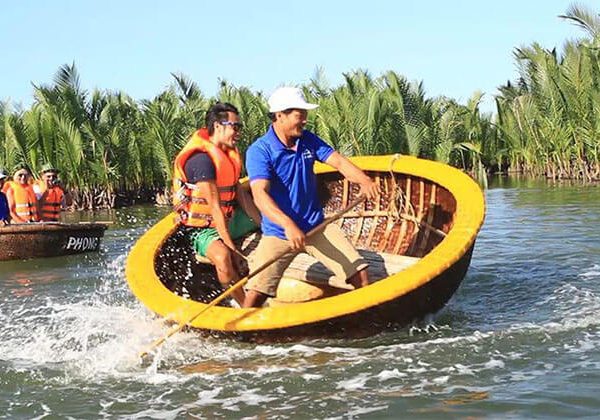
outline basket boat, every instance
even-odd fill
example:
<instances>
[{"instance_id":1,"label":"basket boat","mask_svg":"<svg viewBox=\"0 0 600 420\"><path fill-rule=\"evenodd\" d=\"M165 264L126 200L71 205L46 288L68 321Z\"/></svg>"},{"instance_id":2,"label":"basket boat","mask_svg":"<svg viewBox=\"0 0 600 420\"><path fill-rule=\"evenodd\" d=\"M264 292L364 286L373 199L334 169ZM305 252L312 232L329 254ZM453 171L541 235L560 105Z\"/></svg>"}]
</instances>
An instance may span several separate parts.
<instances>
[{"instance_id":1,"label":"basket boat","mask_svg":"<svg viewBox=\"0 0 600 420\"><path fill-rule=\"evenodd\" d=\"M284 274L276 296L263 307L243 309L229 306L214 306L192 321L189 327L211 335L233 337L249 341L287 341L319 337L360 337L408 324L441 309L457 290L468 269L477 235L484 219L485 205L482 191L470 177L455 168L435 162L412 157L384 156L358 157L351 159L380 185L382 193L379 201L365 201L336 221L362 255L370 262L369 273L372 284L357 290L339 282L319 263L306 254L298 255ZM133 247L127 259L126 278L132 292L150 310L172 322L183 322L191 318L222 292L211 265L196 259L183 228L177 226L173 212L161 220L144 234ZM359 186L347 182L337 171L326 165L318 164L315 168L326 215L332 215L344 208L358 196ZM253 232L239 242L242 252L250 257L261 233Z\"/></svg>"},{"instance_id":2,"label":"basket boat","mask_svg":"<svg viewBox=\"0 0 600 420\"><path fill-rule=\"evenodd\" d=\"M75 223L71 224L55 222L42 222L36 223L14 224L0 227L0 261L9 260L59 256L94 251L98 251L100 244L100 240L103 236L107 226L101 223Z\"/></svg>"}]
</instances>

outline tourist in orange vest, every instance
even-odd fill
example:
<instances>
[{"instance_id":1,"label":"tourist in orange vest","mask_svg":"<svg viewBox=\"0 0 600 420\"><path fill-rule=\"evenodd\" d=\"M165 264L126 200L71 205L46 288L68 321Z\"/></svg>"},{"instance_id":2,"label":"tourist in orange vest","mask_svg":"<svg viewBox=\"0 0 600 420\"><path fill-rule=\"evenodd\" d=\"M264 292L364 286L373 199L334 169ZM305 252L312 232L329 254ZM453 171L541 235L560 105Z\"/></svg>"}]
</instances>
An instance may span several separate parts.
<instances>
[{"instance_id":1,"label":"tourist in orange vest","mask_svg":"<svg viewBox=\"0 0 600 420\"><path fill-rule=\"evenodd\" d=\"M8 204L7 198L4 192L2 192L4 187L7 176L1 169L0 172L0 226L4 225L8 225L10 222L10 210Z\"/></svg>"},{"instance_id":2,"label":"tourist in orange vest","mask_svg":"<svg viewBox=\"0 0 600 420\"><path fill-rule=\"evenodd\" d=\"M13 181L9 181L4 187L9 206L11 219L13 223L21 223L38 222L37 201L32 187L29 182L31 176L29 170L25 167L20 167L15 173L13 177Z\"/></svg>"},{"instance_id":3,"label":"tourist in orange vest","mask_svg":"<svg viewBox=\"0 0 600 420\"><path fill-rule=\"evenodd\" d=\"M236 143L240 137L242 125L237 108L228 103L215 103L206 114L206 127L197 130L175 159L173 180L174 206L179 215L180 223L193 229L190 237L196 253L207 258L215 265L218 279L224 289L239 278L239 260L233 240L256 228L260 220L260 215L250 196L248 189L242 187L238 182L241 173L242 161ZM243 303L244 293L240 288L232 295L239 304ZM240 204L244 211L234 208L236 203Z\"/></svg>"},{"instance_id":4,"label":"tourist in orange vest","mask_svg":"<svg viewBox=\"0 0 600 420\"><path fill-rule=\"evenodd\" d=\"M38 203L39 213L39 217L41 221L52 222L57 222L60 218L60 211L66 207L66 194L59 184L58 173L59 171L50 164L45 164L41 169L41 175L42 179L34 182L33 187Z\"/></svg>"}]
</instances>

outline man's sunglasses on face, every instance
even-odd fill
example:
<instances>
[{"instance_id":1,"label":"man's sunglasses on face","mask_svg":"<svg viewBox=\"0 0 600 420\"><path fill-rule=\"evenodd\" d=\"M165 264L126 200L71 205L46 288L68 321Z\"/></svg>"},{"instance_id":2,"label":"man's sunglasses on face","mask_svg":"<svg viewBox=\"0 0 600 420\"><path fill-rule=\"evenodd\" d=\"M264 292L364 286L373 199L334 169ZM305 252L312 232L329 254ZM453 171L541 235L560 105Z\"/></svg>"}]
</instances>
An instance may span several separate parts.
<instances>
[{"instance_id":1,"label":"man's sunglasses on face","mask_svg":"<svg viewBox=\"0 0 600 420\"><path fill-rule=\"evenodd\" d=\"M220 124L224 126L230 126L236 131L240 131L243 127L243 123L239 122L227 121L221 121Z\"/></svg>"}]
</instances>

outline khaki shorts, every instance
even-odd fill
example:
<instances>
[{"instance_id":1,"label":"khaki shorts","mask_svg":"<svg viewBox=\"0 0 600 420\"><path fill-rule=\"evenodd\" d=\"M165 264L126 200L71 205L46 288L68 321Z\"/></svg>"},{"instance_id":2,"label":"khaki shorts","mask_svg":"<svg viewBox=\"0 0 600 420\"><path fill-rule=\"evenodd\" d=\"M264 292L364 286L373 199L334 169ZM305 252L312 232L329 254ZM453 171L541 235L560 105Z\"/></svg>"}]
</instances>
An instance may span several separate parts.
<instances>
[{"instance_id":1,"label":"khaki shorts","mask_svg":"<svg viewBox=\"0 0 600 420\"><path fill-rule=\"evenodd\" d=\"M330 224L323 230L306 239L306 252L315 258L332 271L338 280L343 282L368 266L366 260L360 256L356 250L337 225ZM246 286L246 290L254 290L273 297L276 295L277 287L284 272L298 253L290 253L280 258L249 280ZM251 272L290 247L290 242L274 236L262 236L250 264Z\"/></svg>"}]
</instances>

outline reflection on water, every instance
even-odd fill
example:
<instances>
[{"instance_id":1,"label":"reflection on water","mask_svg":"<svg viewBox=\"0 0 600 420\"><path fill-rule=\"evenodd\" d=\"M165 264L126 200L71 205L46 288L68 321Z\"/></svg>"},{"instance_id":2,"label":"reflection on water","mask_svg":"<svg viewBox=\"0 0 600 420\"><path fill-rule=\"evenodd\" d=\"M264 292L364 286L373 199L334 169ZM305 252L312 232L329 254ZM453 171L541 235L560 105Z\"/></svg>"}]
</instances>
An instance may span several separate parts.
<instances>
[{"instance_id":1,"label":"reflection on water","mask_svg":"<svg viewBox=\"0 0 600 420\"><path fill-rule=\"evenodd\" d=\"M15 281L19 288L14 288L10 289L11 293L16 296L19 297L25 296L29 296L33 294L33 290L30 286L31 284L31 280L25 277L15 277Z\"/></svg>"},{"instance_id":2,"label":"reflection on water","mask_svg":"<svg viewBox=\"0 0 600 420\"><path fill-rule=\"evenodd\" d=\"M0 298L9 293L18 297L32 296L36 293L45 293L52 284L62 282L64 278L64 271L56 267L41 265L33 261L8 261L0 263L0 267L2 270L0 277Z\"/></svg>"},{"instance_id":3,"label":"reflection on water","mask_svg":"<svg viewBox=\"0 0 600 420\"><path fill-rule=\"evenodd\" d=\"M546 181L506 180L494 182L486 193L488 215L475 247L471 268L461 288L442 313L412 327L359 340L318 340L286 345L258 345L204 338L185 331L173 336L156 353L150 365L143 365L136 355L153 340L164 335L168 328L135 300L126 285L123 272L127 252L136 239L169 209L150 207L123 209L101 216L114 222L108 229L99 253L76 256L0 263L0 411L9 417L71 416L76 418L117 417L165 418L260 417L301 418L326 417L396 417L408 413L412 417L434 418L461 417L554 417L595 416L600 409L596 390L600 377L600 229L600 188L593 186L549 185ZM76 217L92 219L98 215L81 214Z\"/></svg>"},{"instance_id":4,"label":"reflection on water","mask_svg":"<svg viewBox=\"0 0 600 420\"><path fill-rule=\"evenodd\" d=\"M15 272L10 274L7 278L3 279L4 286L14 295L18 297L34 295L34 289L38 286L45 285L60 280L57 275L50 273L46 274L42 273Z\"/></svg>"},{"instance_id":5,"label":"reflection on water","mask_svg":"<svg viewBox=\"0 0 600 420\"><path fill-rule=\"evenodd\" d=\"M600 185L597 182L585 184L576 180L556 180L541 178L533 178L520 174L513 174L509 175L494 175L488 178L488 188L516 189L527 190L540 188L546 190L553 189L553 193L559 194L570 189L581 189L596 188Z\"/></svg>"}]
</instances>

